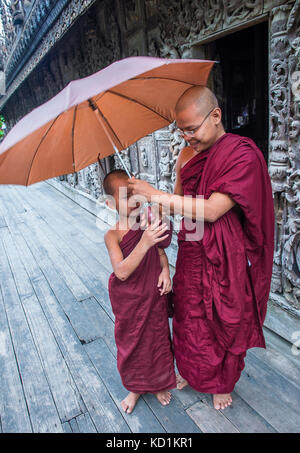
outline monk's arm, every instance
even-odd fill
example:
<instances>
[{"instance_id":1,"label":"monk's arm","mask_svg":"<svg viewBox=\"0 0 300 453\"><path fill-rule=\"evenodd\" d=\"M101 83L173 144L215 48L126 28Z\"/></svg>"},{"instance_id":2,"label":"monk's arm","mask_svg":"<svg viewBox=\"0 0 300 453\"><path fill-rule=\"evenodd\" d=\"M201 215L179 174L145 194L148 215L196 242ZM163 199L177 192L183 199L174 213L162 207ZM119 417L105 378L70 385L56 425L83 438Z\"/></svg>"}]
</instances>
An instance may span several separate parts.
<instances>
[{"instance_id":1,"label":"monk's arm","mask_svg":"<svg viewBox=\"0 0 300 453\"><path fill-rule=\"evenodd\" d=\"M174 185L174 197L171 193L168 202L166 199L166 204L162 203L162 207L169 207L170 211L170 215L179 214L184 215L185 217L197 220L202 220L210 222L214 222L215 221L233 207L235 203L228 195L216 192L212 193L208 200L200 199L191 199L191 197L183 197L183 189L181 181L180 172L181 168L191 156L185 154L187 149L182 149L178 156L175 167L175 171L176 177ZM183 201L186 205L183 206ZM163 194L165 193L161 192L159 193Z\"/></svg>"},{"instance_id":2,"label":"monk's arm","mask_svg":"<svg viewBox=\"0 0 300 453\"><path fill-rule=\"evenodd\" d=\"M114 273L115 273L116 277L123 281L127 279L134 271L138 266L147 252L152 246L157 244L167 238L169 234L165 234L169 225L162 223L160 226L158 220L152 224L154 225L149 225L142 234L141 238L135 247L128 256L124 260L124 257L118 241L118 237L115 230L110 230L104 234L105 242L110 258Z\"/></svg>"},{"instance_id":3,"label":"monk's arm","mask_svg":"<svg viewBox=\"0 0 300 453\"><path fill-rule=\"evenodd\" d=\"M114 273L119 280L125 281L134 271L138 266L142 260L148 250L143 241L139 241L135 248L132 251L124 260L123 254L118 242L117 236L114 231L109 230L104 236L105 242L110 258Z\"/></svg>"},{"instance_id":4,"label":"monk's arm","mask_svg":"<svg viewBox=\"0 0 300 453\"><path fill-rule=\"evenodd\" d=\"M167 256L164 250L165 249L158 248L160 259L160 261L161 269L168 272L169 274L169 264Z\"/></svg>"},{"instance_id":5,"label":"monk's arm","mask_svg":"<svg viewBox=\"0 0 300 453\"><path fill-rule=\"evenodd\" d=\"M151 197L151 201L161 204L166 210L169 209L170 213L183 215L187 218L198 220L202 220L210 222L214 222L217 220L234 206L235 202L226 194L218 192L213 192L207 200L200 198L186 197L174 194L170 194L157 190Z\"/></svg>"},{"instance_id":6,"label":"monk's arm","mask_svg":"<svg viewBox=\"0 0 300 453\"><path fill-rule=\"evenodd\" d=\"M172 282L170 277L170 273L168 259L164 249L157 248L160 256L160 258L161 272L159 276L158 283L159 290L161 295L166 294L170 292L172 287Z\"/></svg>"}]
</instances>

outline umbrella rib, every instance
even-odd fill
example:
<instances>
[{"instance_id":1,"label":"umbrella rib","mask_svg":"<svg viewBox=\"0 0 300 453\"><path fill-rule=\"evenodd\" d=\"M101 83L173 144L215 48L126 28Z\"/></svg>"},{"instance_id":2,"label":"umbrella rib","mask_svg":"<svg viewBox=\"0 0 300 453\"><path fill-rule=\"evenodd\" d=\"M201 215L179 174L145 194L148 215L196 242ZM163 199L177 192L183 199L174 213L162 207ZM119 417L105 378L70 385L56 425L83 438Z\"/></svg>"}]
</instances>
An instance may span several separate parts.
<instances>
[{"instance_id":1,"label":"umbrella rib","mask_svg":"<svg viewBox=\"0 0 300 453\"><path fill-rule=\"evenodd\" d=\"M195 84L176 79L165 77L134 77L128 80L130 80L165 80L174 81L180 83L181 83L192 86L197 86L199 85Z\"/></svg>"},{"instance_id":2,"label":"umbrella rib","mask_svg":"<svg viewBox=\"0 0 300 453\"><path fill-rule=\"evenodd\" d=\"M144 104L143 103L132 98L114 91L112 90L107 90L107 92L115 95L121 97L130 101L138 104L154 113L158 115L162 118L169 122L170 122L170 119L166 117L152 108Z\"/></svg>"},{"instance_id":3,"label":"umbrella rib","mask_svg":"<svg viewBox=\"0 0 300 453\"><path fill-rule=\"evenodd\" d=\"M76 105L74 111L73 119L72 130L72 155L73 161L72 165L73 169L73 172L75 172L75 164L74 147L74 134L75 124L77 109L78 105Z\"/></svg>"},{"instance_id":4,"label":"umbrella rib","mask_svg":"<svg viewBox=\"0 0 300 453\"><path fill-rule=\"evenodd\" d=\"M40 147L42 143L46 137L48 133L53 126L56 121L59 117L61 115L58 115L53 121L41 139L40 142L37 147L33 156L30 166L26 183L26 186L28 186L28 183L32 167L33 163L33 162Z\"/></svg>"}]
</instances>

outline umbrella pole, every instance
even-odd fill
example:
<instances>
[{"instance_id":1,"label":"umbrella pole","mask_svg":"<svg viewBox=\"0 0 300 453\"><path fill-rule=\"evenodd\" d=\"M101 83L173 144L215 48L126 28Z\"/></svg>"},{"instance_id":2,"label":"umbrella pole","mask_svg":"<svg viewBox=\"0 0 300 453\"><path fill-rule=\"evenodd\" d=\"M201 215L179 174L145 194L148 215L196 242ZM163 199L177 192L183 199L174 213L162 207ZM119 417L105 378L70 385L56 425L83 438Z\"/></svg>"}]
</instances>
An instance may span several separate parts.
<instances>
[{"instance_id":1,"label":"umbrella pole","mask_svg":"<svg viewBox=\"0 0 300 453\"><path fill-rule=\"evenodd\" d=\"M115 145L107 129L103 119L100 114L98 109L94 102L90 99L89 100L89 104L92 109L96 114L96 116L104 131L120 161L129 178L133 178L132 177L119 151Z\"/></svg>"}]
</instances>

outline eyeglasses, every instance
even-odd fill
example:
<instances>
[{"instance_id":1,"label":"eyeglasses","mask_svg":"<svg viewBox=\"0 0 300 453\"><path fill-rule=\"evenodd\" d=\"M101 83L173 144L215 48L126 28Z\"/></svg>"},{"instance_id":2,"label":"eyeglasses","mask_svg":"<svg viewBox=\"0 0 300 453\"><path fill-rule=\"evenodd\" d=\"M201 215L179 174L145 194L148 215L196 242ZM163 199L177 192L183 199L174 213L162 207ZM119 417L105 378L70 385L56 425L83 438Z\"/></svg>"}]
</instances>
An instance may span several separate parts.
<instances>
[{"instance_id":1,"label":"eyeglasses","mask_svg":"<svg viewBox=\"0 0 300 453\"><path fill-rule=\"evenodd\" d=\"M176 128L175 130L182 136L187 135L185 136L190 137L194 135L200 128L212 112L215 108L213 108L205 117L201 124L194 129L192 130L188 130L186 131L181 129L177 127Z\"/></svg>"}]
</instances>

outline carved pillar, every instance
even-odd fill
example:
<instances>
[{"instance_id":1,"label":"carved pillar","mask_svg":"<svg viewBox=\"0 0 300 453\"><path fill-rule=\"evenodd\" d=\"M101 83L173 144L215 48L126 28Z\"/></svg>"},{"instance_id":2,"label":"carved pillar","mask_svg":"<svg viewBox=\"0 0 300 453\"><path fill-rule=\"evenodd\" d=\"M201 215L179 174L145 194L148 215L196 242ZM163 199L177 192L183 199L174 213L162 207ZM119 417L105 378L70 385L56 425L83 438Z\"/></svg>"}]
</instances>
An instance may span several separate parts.
<instances>
[{"instance_id":1,"label":"carved pillar","mask_svg":"<svg viewBox=\"0 0 300 453\"><path fill-rule=\"evenodd\" d=\"M294 314L299 314L300 302L300 245L300 210L299 205L300 171L299 149L300 143L300 91L297 87L297 72L299 77L300 73L299 58L299 25L300 1L286 4L273 9L270 16L270 153L269 168L274 194L276 220L275 249L273 273L271 290L277 295L283 296L276 299L282 307Z\"/></svg>"}]
</instances>

